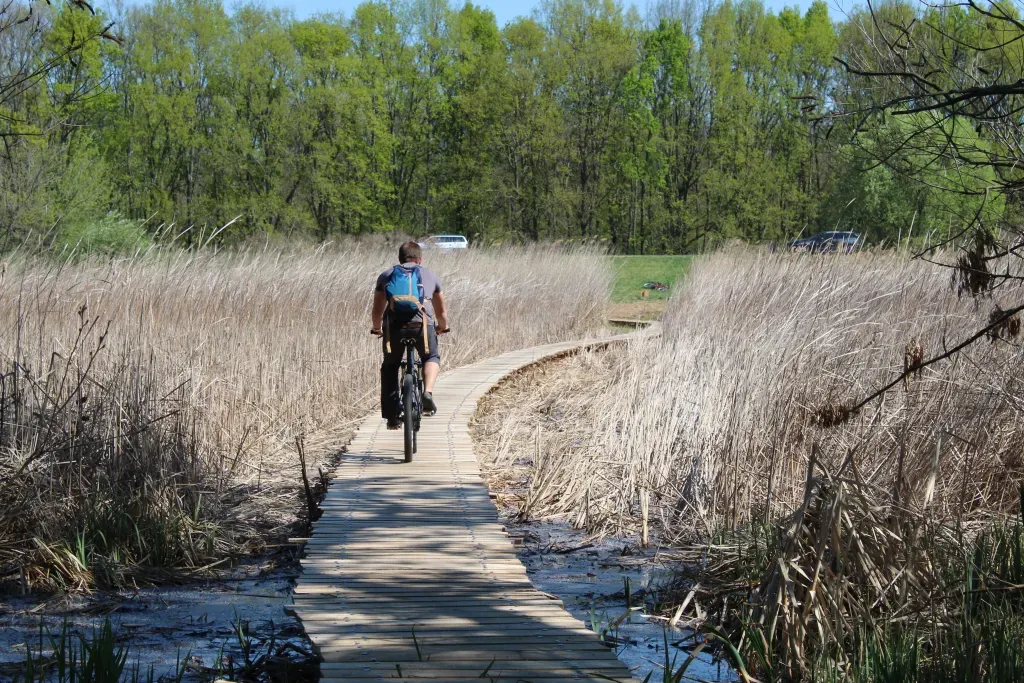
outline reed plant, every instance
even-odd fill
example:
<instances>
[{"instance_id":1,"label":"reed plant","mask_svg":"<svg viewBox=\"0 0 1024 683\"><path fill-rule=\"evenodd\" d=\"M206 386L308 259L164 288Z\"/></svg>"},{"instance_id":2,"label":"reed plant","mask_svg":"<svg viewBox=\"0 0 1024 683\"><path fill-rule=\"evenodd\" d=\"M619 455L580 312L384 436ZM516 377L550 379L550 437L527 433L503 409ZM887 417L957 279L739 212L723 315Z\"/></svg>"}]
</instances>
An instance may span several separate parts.
<instances>
[{"instance_id":1,"label":"reed plant","mask_svg":"<svg viewBox=\"0 0 1024 683\"><path fill-rule=\"evenodd\" d=\"M149 251L129 258L49 260L8 258L0 287L0 534L0 579L20 581L24 587L71 589L166 580L174 575L218 566L238 554L257 551L288 534L304 506L295 438L302 437L307 463L314 471L338 454L358 419L377 405L380 344L368 334L371 293L375 275L396 260L396 248L354 243L317 249L285 251L253 250L235 253ZM454 333L442 342L443 365L450 367L520 347L583 336L599 329L611 284L608 266L598 250L533 247L428 255L427 263L443 280Z\"/></svg>"},{"instance_id":2,"label":"reed plant","mask_svg":"<svg viewBox=\"0 0 1024 683\"><path fill-rule=\"evenodd\" d=\"M1001 326L984 339L944 361L919 369L922 359L940 354L1011 306L1019 292L1007 287L976 299L957 291L949 268L891 253L864 252L852 255L797 255L738 249L699 258L666 312L662 339L638 339L620 352L583 354L514 379L507 390L491 396L475 426L494 482L505 482L504 498L528 518L562 518L593 533L652 535L692 569L679 579L674 620L718 632L758 680L897 680L906 666L921 672L919 681L940 668L974 666L987 673L1003 665L1016 676L1019 581L997 578L1017 572L1017 522L1024 457L1020 321ZM873 402L857 404L907 370L907 379Z\"/></svg>"},{"instance_id":3,"label":"reed plant","mask_svg":"<svg viewBox=\"0 0 1024 683\"><path fill-rule=\"evenodd\" d=\"M707 538L721 528L775 519L800 505L813 451L818 465L837 471L856 465L865 482L898 503L930 509L936 517L968 523L980 512L1016 508L1024 446L1020 436L1021 349L1015 338L997 338L976 344L950 360L927 368L881 399L831 425L854 402L899 374L917 353L934 354L985 323L1006 292L982 301L960 297L950 286L950 269L881 252L847 256L794 256L739 249L698 260L666 314L663 337L633 341L622 353L583 354L565 362L564 372L541 368L547 382L531 391L532 400L501 404L502 419L481 429L496 471L522 460L523 453L538 452L528 514L563 515L592 530L635 528L644 493L651 495L651 514L672 539ZM542 429L556 421L558 430Z\"/></svg>"},{"instance_id":4,"label":"reed plant","mask_svg":"<svg viewBox=\"0 0 1024 683\"><path fill-rule=\"evenodd\" d=\"M155 679L152 669L145 673L137 663L134 667L128 665L129 653L128 647L118 642L118 637L108 618L101 625L92 629L91 638L73 628L66 619L57 633L48 631L40 624L38 643L26 643L26 660L17 680L32 683L39 681L52 681L56 683L152 683Z\"/></svg>"}]
</instances>

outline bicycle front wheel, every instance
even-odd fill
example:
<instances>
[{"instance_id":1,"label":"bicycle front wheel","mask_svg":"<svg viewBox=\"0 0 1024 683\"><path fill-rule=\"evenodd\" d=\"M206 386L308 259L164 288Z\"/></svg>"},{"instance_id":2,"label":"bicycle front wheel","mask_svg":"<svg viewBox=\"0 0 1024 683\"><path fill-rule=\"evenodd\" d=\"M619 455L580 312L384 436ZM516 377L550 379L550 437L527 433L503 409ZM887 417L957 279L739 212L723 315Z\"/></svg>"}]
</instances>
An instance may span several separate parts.
<instances>
[{"instance_id":1,"label":"bicycle front wheel","mask_svg":"<svg viewBox=\"0 0 1024 683\"><path fill-rule=\"evenodd\" d=\"M415 445L414 444L414 424L416 416L414 414L415 409L414 394L415 389L413 376L410 373L404 376L402 389L404 416L403 422L404 434L404 450L406 462L412 462Z\"/></svg>"}]
</instances>

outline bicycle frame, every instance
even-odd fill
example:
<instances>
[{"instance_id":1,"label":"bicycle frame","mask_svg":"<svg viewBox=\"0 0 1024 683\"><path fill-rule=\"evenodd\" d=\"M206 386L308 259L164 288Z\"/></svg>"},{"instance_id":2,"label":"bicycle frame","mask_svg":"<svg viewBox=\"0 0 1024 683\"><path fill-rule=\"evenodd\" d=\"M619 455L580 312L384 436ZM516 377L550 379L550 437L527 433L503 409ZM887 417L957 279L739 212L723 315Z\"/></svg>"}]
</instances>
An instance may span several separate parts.
<instances>
[{"instance_id":1,"label":"bicycle frame","mask_svg":"<svg viewBox=\"0 0 1024 683\"><path fill-rule=\"evenodd\" d=\"M419 399L423 392L423 363L418 359L414 343L409 343L403 342L406 348L405 353L405 357L401 363L401 373L403 377L410 372L409 367L413 368L412 372L415 381L417 398L416 405L419 413L422 409Z\"/></svg>"},{"instance_id":2,"label":"bicycle frame","mask_svg":"<svg viewBox=\"0 0 1024 683\"><path fill-rule=\"evenodd\" d=\"M415 338L403 338L401 342L405 348L404 358L401 363L401 385L403 410L407 412L403 416L403 425L405 432L405 456L406 462L410 462L417 449L417 436L422 415L423 371L422 362L417 359L416 342ZM412 396L406 396L411 390Z\"/></svg>"}]
</instances>

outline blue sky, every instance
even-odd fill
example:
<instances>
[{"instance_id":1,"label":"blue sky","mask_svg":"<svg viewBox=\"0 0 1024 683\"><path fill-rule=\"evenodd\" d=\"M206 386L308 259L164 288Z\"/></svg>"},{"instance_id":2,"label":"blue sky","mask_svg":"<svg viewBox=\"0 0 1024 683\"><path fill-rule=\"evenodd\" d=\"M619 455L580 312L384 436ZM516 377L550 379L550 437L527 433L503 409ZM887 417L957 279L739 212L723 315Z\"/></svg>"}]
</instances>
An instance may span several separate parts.
<instances>
[{"instance_id":1,"label":"blue sky","mask_svg":"<svg viewBox=\"0 0 1024 683\"><path fill-rule=\"evenodd\" d=\"M341 12L350 17L352 10L363 0L264 0L270 5L293 8L300 19L319 12ZM475 4L486 6L494 12L499 27L518 16L527 15L539 4L539 0L474 0ZM797 5L803 10L811 4L811 0L763 0L768 8L776 10L786 6ZM646 0L631 3L627 0L624 5L635 4L642 10L646 7ZM453 6L461 4L461 0L450 0ZM233 3L225 2L229 7ZM833 7L833 17L835 12Z\"/></svg>"}]
</instances>

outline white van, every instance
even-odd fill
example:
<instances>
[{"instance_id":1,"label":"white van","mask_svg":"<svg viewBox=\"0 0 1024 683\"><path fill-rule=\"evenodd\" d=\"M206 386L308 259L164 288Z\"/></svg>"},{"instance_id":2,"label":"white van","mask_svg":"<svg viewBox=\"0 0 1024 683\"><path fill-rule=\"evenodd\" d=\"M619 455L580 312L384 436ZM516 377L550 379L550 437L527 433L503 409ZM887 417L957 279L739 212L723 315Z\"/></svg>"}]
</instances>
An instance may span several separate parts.
<instances>
[{"instance_id":1,"label":"white van","mask_svg":"<svg viewBox=\"0 0 1024 683\"><path fill-rule=\"evenodd\" d=\"M428 250L435 249L439 250L462 249L468 248L468 240L465 236L445 234L446 235L437 235L431 236L419 241L420 246Z\"/></svg>"}]
</instances>

